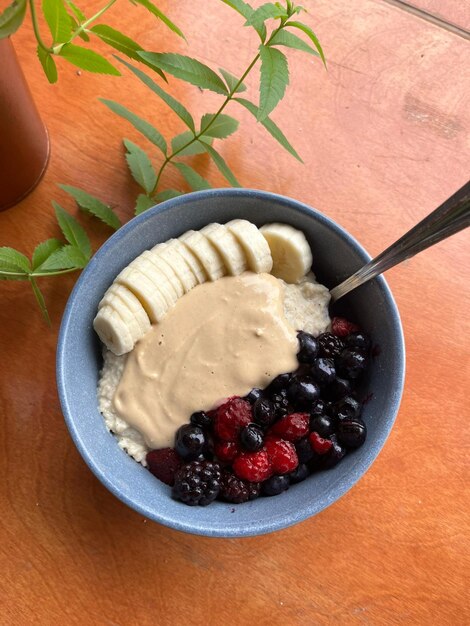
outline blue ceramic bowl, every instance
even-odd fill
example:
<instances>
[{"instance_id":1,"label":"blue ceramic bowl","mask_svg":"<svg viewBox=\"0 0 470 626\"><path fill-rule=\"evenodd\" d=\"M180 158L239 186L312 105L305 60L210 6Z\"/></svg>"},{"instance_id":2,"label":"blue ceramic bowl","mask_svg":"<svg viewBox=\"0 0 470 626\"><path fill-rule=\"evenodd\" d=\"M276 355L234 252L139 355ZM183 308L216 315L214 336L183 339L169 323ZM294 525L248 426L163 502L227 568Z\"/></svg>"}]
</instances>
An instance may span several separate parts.
<instances>
[{"instance_id":1,"label":"blue ceramic bowl","mask_svg":"<svg viewBox=\"0 0 470 626\"><path fill-rule=\"evenodd\" d=\"M263 534L287 527L316 514L345 494L368 469L382 448L394 423L402 394L405 361L403 335L397 307L384 278L378 278L345 297L342 306L370 334L380 350L371 367L365 385L374 395L365 407L363 415L368 427L368 438L363 447L347 456L336 468L316 474L277 497L262 498L238 506L216 502L207 507L189 507L171 498L170 489L119 448L113 436L107 431L97 407L96 389L101 362L100 345L91 325L102 295L122 268L144 250L191 229L198 229L211 222L226 222L234 218L246 218L259 225L274 221L288 222L306 234L313 252L314 270L319 280L331 288L354 271L370 258L363 248L344 230L325 216L297 201L271 193L244 189L224 189L197 192L164 202L130 221L108 240L95 255L78 280L66 306L60 330L57 354L57 380L61 405L69 431L82 457L101 482L122 501L146 517L178 530L210 536L235 537Z\"/></svg>"}]
</instances>

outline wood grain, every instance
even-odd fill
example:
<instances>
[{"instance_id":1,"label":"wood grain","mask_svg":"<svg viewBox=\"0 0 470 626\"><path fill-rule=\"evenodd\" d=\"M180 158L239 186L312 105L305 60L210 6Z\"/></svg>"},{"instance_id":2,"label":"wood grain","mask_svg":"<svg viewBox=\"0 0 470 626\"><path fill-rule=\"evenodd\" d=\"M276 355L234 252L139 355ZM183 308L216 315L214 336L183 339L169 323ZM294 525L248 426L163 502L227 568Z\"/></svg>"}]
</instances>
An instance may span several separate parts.
<instances>
[{"instance_id":1,"label":"wood grain","mask_svg":"<svg viewBox=\"0 0 470 626\"><path fill-rule=\"evenodd\" d=\"M469 291L469 232L442 243L387 275L401 313L407 344L407 376L404 398L393 433L373 467L346 496L315 518L273 535L242 540L214 540L177 533L144 519L110 495L88 470L68 436L59 407L54 379L54 359L58 324L75 277L42 283L53 321L53 331L47 330L25 285L16 283L1 284L0 331L0 474L0 624L200 625L207 624L311 625L468 624L468 469ZM343 225L374 255L468 180L470 152L470 48L467 41L378 0L318 0L308 18L327 51L330 69L326 73L317 61L292 53L290 91L274 116L302 156L304 166L285 153L242 111L233 111L242 121L240 132L220 146L243 185L287 194L317 207ZM96 96L115 98L156 122L168 138L182 129L168 110L128 75L118 79L91 76L61 64L59 84L51 88L39 71L28 26L14 36L18 53L52 139L52 158L44 180L27 200L0 215L0 245L12 245L29 254L39 240L58 234L49 201L54 198L76 212L56 182L81 186L115 205L122 218L129 219L137 190L125 169L120 138L138 139L125 122L108 112ZM257 43L234 12L220 2L196 3L184 0L177 3L159 3L186 32L189 48L137 7L114 7L110 21L150 49L181 51L239 74L252 57ZM219 98L171 81L170 89L196 114L216 106ZM92 229L95 248L109 235L108 229L80 215L82 223ZM206 160L198 157L198 166L216 185L224 183ZM181 179L170 171L163 183L181 188ZM88 15L98 5L90 0L82 3Z\"/></svg>"}]
</instances>

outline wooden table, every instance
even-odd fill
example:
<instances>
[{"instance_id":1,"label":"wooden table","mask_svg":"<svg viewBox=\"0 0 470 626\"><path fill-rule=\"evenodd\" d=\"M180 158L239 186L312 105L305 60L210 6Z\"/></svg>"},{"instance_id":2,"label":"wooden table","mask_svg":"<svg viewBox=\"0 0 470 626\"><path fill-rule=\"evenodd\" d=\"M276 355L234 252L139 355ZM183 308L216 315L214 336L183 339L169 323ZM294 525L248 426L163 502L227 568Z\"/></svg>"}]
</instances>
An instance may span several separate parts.
<instances>
[{"instance_id":1,"label":"wooden table","mask_svg":"<svg viewBox=\"0 0 470 626\"><path fill-rule=\"evenodd\" d=\"M468 624L468 510L465 453L468 449L469 315L469 235L467 231L439 245L386 275L401 312L407 346L407 376L403 401L394 430L373 467L345 497L314 518L273 535L239 540L216 540L182 534L150 522L121 503L100 484L81 459L66 430L57 399L54 369L55 346L61 314L76 276L42 282L54 326L48 331L27 288L21 283L0 283L0 423L0 624L202 625L433 624L454 626ZM442 21L437 25L404 9L403 3L376 0L317 0L308 19L323 42L330 66L327 74L317 61L292 52L290 92L273 116L306 161L304 166L289 156L246 114L238 110L243 130L220 146L244 186L285 193L320 209L348 229L372 254L377 253L470 178L470 44L464 33L468 2L414 3L426 10L439 4ZM22 64L52 139L52 158L44 180L27 200L0 215L0 245L11 245L29 254L38 241L59 234L49 202L54 198L76 214L78 210L55 183L78 185L112 203L122 218L129 219L137 190L125 168L121 137L137 138L128 125L105 109L96 96L114 98L156 121L168 137L182 130L172 114L129 75L119 78L91 76L61 64L59 84L51 88L39 71L29 25L14 37ZM116 6L108 21L120 27L150 50L174 50L239 73L252 56L256 41L234 12L217 0L205 3L183 0L177 3L159 2L188 36L188 47L138 8ZM171 90L197 115L218 99L172 80ZM95 248L110 234L107 228L80 214L79 220L92 231ZM197 157L196 165L216 186L225 184L205 158ZM164 181L167 186L181 186L181 180L172 171ZM460 26L458 33L446 28L446 20ZM91 12L98 2L81 2Z\"/></svg>"}]
</instances>

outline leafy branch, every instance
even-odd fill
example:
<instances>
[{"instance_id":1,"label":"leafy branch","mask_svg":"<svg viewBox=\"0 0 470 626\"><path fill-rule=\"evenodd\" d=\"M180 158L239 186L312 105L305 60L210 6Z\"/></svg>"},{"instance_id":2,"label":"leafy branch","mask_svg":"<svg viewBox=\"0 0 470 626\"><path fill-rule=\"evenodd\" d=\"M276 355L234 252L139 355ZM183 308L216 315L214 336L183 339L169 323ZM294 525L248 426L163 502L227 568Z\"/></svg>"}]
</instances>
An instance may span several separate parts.
<instances>
[{"instance_id":1,"label":"leafy branch","mask_svg":"<svg viewBox=\"0 0 470 626\"><path fill-rule=\"evenodd\" d=\"M14 34L25 20L28 5L34 33L37 43L37 56L50 83L55 83L58 78L57 67L54 57L61 57L77 67L91 72L114 75L120 75L119 70L104 57L91 49L73 44L74 39L79 38L88 43L92 35L136 62L147 63L138 55L144 49L136 42L121 32L105 24L93 24L115 4L117 0L109 0L106 5L88 19L81 9L70 0L42 0L41 9L49 29L52 41L48 45L41 34L35 0L14 0L0 15L0 39ZM151 13L177 35L184 38L182 31L161 11L149 0L131 0L132 4L141 6ZM165 79L163 72L158 71L161 77Z\"/></svg>"},{"instance_id":2,"label":"leafy branch","mask_svg":"<svg viewBox=\"0 0 470 626\"><path fill-rule=\"evenodd\" d=\"M304 9L287 0L284 5L280 3L267 3L255 9L242 0L221 0L246 18L245 26L254 28L261 41L257 53L238 79L225 69L219 68L220 75L210 67L191 57L173 53L138 52L139 56L146 64L157 72L163 72L197 87L223 95L224 99L216 112L203 114L197 129L193 117L183 105L165 91L151 78L138 68L116 56L118 61L124 65L155 94L164 101L183 122L188 129L172 139L170 149L162 134L155 126L117 102L105 99L100 100L115 113L125 119L161 152L163 159L158 169L154 168L151 157L138 145L125 139L126 159L131 174L143 191L136 200L135 214L139 214L156 203L183 193L175 189L159 191L162 175L168 164L176 167L192 190L209 189L211 184L202 177L187 163L180 161L181 157L207 153L231 186L239 186L238 180L213 144L215 139L225 139L238 129L238 121L224 112L227 106L234 102L248 110L279 143L298 160L302 160L280 129L269 116L283 97L289 82L288 59L279 48L293 48L320 57L325 64L325 58L319 40L309 26L294 19ZM261 62L259 93L258 105L238 95L247 89L244 81L259 61ZM301 30L311 42L304 41L291 30ZM269 35L266 22L274 24Z\"/></svg>"}]
</instances>

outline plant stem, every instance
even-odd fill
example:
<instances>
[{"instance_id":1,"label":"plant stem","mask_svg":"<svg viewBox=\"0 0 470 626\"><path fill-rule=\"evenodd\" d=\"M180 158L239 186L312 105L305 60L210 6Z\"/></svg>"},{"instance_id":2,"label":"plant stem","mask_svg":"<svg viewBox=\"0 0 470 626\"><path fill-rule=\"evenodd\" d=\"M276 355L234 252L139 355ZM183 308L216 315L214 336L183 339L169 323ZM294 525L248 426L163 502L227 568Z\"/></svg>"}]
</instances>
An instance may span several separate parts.
<instances>
[{"instance_id":1,"label":"plant stem","mask_svg":"<svg viewBox=\"0 0 470 626\"><path fill-rule=\"evenodd\" d=\"M153 195L157 189L164 169L173 159L177 155L191 145L207 132L207 131L214 123L225 108L230 102L240 86L258 61L260 57L260 52L256 55L233 88L229 93L224 101L207 126L194 135L194 136L190 141L168 156L167 155L158 172L156 182L150 194ZM264 45L268 46L274 36L288 24L286 23L281 23L271 34L268 40Z\"/></svg>"},{"instance_id":2,"label":"plant stem","mask_svg":"<svg viewBox=\"0 0 470 626\"><path fill-rule=\"evenodd\" d=\"M61 270L54 270L42 272L32 272L28 274L21 272L11 272L4 270L0 270L0 280L4 276L8 278L15 279L20 279L28 280L30 276L33 278L53 276L60 275L76 271L83 268L74 267Z\"/></svg>"},{"instance_id":3,"label":"plant stem","mask_svg":"<svg viewBox=\"0 0 470 626\"><path fill-rule=\"evenodd\" d=\"M87 28L91 23L97 19L111 7L117 0L110 0L104 7L93 16L87 20L82 24L72 33L70 41L71 41Z\"/></svg>"},{"instance_id":4,"label":"plant stem","mask_svg":"<svg viewBox=\"0 0 470 626\"><path fill-rule=\"evenodd\" d=\"M32 23L35 36L37 41L40 48L49 53L53 52L52 48L48 47L43 41L40 34L35 5L34 4L34 0L29 0L29 4L30 6Z\"/></svg>"}]
</instances>

